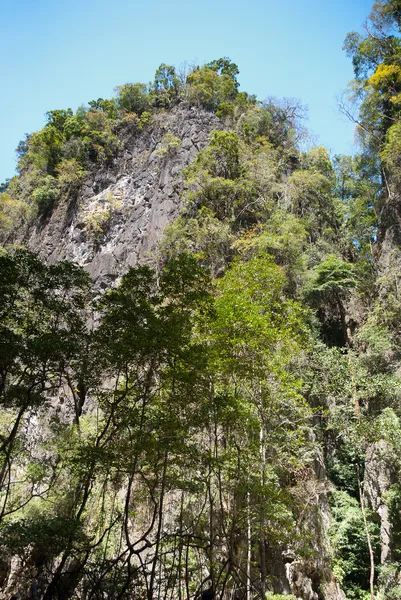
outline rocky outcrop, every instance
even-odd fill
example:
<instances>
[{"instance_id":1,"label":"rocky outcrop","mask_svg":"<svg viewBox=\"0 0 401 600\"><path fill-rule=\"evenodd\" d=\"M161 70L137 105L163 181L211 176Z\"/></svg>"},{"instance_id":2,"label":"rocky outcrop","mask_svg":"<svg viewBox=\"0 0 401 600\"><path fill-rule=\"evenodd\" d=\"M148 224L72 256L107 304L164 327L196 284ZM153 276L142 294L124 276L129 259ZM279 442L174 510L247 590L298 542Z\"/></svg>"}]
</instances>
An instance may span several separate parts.
<instances>
[{"instance_id":1,"label":"rocky outcrop","mask_svg":"<svg viewBox=\"0 0 401 600\"><path fill-rule=\"evenodd\" d=\"M298 517L298 535L310 540L310 558L297 556L295 552L289 549L280 556L276 554L268 566L268 570L276 593L292 594L297 600L346 600L346 596L335 579L330 567L331 557L331 550L329 540L329 530L332 518L328 498L329 483L322 454L317 452L313 467L300 469L296 474L296 485L293 489L293 493L304 507Z\"/></svg>"},{"instance_id":2,"label":"rocky outcrop","mask_svg":"<svg viewBox=\"0 0 401 600\"><path fill-rule=\"evenodd\" d=\"M391 561L391 534L392 526L389 507L385 499L388 491L394 479L394 474L385 458L389 454L388 449L388 445L383 439L369 446L366 453L365 468L365 492L372 510L377 513L380 519L380 542L381 550L380 563L384 564Z\"/></svg>"},{"instance_id":3,"label":"rocky outcrop","mask_svg":"<svg viewBox=\"0 0 401 600\"><path fill-rule=\"evenodd\" d=\"M207 146L211 131L222 128L222 122L213 113L179 104L169 111L154 115L152 123L139 132L133 123L120 124L121 150L110 164L96 165L86 178L78 194L64 193L46 221L37 223L26 231L24 241L30 249L36 251L50 263L66 258L82 266L88 271L97 288L106 289L131 267L148 261L156 250L165 228L177 216L182 205L184 181L182 171L193 162L199 151ZM345 596L334 579L329 567L330 553L327 540L331 517L327 497L327 481L323 458L319 456L307 480L299 482L307 509L301 518L299 533L305 532L312 540L311 559L301 558L291 551L282 554L279 549L272 548L267 560L266 570L275 593L292 594L299 600L345 600ZM4 563L2 570L3 582L8 579L7 594L17 589L16 580L22 571L19 564ZM60 417L68 421L73 419L60 397L54 410L60 412Z\"/></svg>"},{"instance_id":4,"label":"rocky outcrop","mask_svg":"<svg viewBox=\"0 0 401 600\"><path fill-rule=\"evenodd\" d=\"M77 197L66 194L60 200L45 223L37 224L26 233L24 241L29 248L40 253L47 261L54 262L61 259L68 259L84 267L98 286L105 288L134 265L147 261L159 242L165 228L177 215L179 211L183 186L182 170L194 160L198 152L206 146L211 131L222 127L220 119L211 113L197 108L180 105L167 112L155 114L152 123L139 132L131 123L122 124L119 134L122 148L111 164L98 166L89 173ZM169 143L173 135L175 144Z\"/></svg>"}]
</instances>

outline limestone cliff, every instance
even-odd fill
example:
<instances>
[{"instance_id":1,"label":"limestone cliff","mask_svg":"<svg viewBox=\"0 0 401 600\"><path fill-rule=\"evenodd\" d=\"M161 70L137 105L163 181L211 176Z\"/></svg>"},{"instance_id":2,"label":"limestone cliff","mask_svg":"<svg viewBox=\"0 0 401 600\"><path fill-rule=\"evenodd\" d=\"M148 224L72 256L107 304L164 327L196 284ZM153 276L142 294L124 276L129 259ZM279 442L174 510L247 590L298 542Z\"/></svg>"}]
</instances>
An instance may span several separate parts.
<instances>
[{"instance_id":1,"label":"limestone cliff","mask_svg":"<svg viewBox=\"0 0 401 600\"><path fill-rule=\"evenodd\" d=\"M134 265L145 262L160 240L165 226L173 220L179 210L183 185L182 170L192 162L199 151L207 145L210 131L222 128L221 120L212 113L193 107L178 105L169 111L156 114L151 124L139 132L128 124L121 124L119 134L121 147L116 157L109 163L94 167L88 174L77 196L63 195L47 220L37 222L26 231L23 240L29 248L40 253L47 261L54 262L61 259L70 260L84 267L97 285L105 288ZM91 229L88 224L93 216L100 215L101 223ZM167 133L178 139L172 148L164 140Z\"/></svg>"},{"instance_id":2,"label":"limestone cliff","mask_svg":"<svg viewBox=\"0 0 401 600\"><path fill-rule=\"evenodd\" d=\"M182 206L184 183L183 170L195 160L199 152L207 146L212 131L224 128L224 122L212 112L180 102L169 110L155 112L150 123L140 130L127 120L118 124L119 151L107 162L93 164L79 189L72 193L64 189L51 211L23 229L11 234L7 242L22 243L51 263L66 259L82 266L89 274L97 289L107 289L133 266L149 261L161 240L165 227L176 218ZM304 494L300 500L305 502L305 511L300 516L296 535L302 536L310 532L311 548L309 558L299 557L291 547L284 552L281 547L268 547L263 568L269 584L276 594L293 594L298 600L344 600L344 595L331 571L329 532L331 517L328 499L329 484L321 456L312 470L307 470L307 479L298 483ZM4 569L3 585L8 595L18 590L26 567L11 558ZM259 177L268 179L270 164L261 162ZM171 501L171 517L165 517L166 522L174 523L174 507ZM280 185L284 185L287 175L282 175ZM67 565L73 574L74 565Z\"/></svg>"}]
</instances>

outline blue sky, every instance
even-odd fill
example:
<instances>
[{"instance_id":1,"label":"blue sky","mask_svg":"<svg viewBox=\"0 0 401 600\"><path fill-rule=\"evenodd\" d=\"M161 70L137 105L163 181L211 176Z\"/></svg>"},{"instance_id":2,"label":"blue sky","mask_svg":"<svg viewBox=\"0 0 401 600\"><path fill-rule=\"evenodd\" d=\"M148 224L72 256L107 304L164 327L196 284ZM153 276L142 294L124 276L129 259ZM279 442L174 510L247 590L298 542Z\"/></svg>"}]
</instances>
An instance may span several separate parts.
<instances>
[{"instance_id":1,"label":"blue sky","mask_svg":"<svg viewBox=\"0 0 401 600\"><path fill-rule=\"evenodd\" d=\"M46 111L58 108L73 108L99 97L111 97L114 86L128 82L151 80L157 67L163 62L178 66L185 61L202 64L225 55L239 65L241 90L256 94L260 100L270 96L299 98L309 109L308 129L318 137L317 141L335 153L351 153L353 148L353 126L337 113L336 100L353 76L351 62L341 49L346 32L360 29L371 8L372 2L363 0L324 2L320 0L206 0L195 2L191 0L151 1L119 0L0 0L0 18L2 25L0 44L0 79L2 86L0 97L0 182L13 175L15 166L15 148L25 133L41 129Z\"/></svg>"}]
</instances>

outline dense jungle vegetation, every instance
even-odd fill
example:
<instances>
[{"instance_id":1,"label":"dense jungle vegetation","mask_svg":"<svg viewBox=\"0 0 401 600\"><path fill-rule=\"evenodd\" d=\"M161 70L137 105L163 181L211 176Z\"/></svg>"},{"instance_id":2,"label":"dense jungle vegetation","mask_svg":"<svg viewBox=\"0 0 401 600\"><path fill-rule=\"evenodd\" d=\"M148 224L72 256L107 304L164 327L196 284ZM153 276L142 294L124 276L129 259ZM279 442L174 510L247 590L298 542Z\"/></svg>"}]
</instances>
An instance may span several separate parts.
<instances>
[{"instance_id":1,"label":"dense jungle vegetation","mask_svg":"<svg viewBox=\"0 0 401 600\"><path fill-rule=\"evenodd\" d=\"M210 584L220 599L297 598L295 589L283 590L274 567L284 560L312 566L315 598L330 598L327 585L336 580L349 600L401 599L401 346L400 246L401 136L401 3L397 0L377 1L363 33L349 33L344 45L353 62L356 77L350 86L351 104L342 108L356 121L361 153L355 156L331 156L322 146L305 150L304 108L293 100L260 100L239 90L237 66L226 57L178 74L173 66L161 64L152 83L119 85L112 100L98 99L77 110L50 110L45 128L26 137L18 146L18 175L0 187L0 226L3 243L0 258L0 577L13 556L15 575L7 590L45 599L186 599L195 597ZM223 122L186 172L181 215L167 229L159 251L147 265L130 269L116 287L100 295L82 268L67 262L48 265L24 247L8 244L9 235L48 217L61 197L77 198L87 173L117 156L126 127L142 136L156 115L179 104L214 112ZM166 133L160 152L167 155L180 141ZM101 236L106 219L87 225Z\"/></svg>"}]
</instances>

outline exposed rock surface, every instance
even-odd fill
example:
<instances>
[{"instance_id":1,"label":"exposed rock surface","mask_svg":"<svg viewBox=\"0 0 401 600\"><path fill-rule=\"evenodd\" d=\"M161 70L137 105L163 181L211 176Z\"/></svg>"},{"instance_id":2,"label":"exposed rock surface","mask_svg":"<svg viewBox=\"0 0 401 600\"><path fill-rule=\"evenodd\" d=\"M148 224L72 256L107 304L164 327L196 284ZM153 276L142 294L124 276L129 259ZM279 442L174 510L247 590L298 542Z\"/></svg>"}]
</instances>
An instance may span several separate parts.
<instances>
[{"instance_id":1,"label":"exposed rock surface","mask_svg":"<svg viewBox=\"0 0 401 600\"><path fill-rule=\"evenodd\" d=\"M383 457L386 456L387 444L383 439L369 447L366 454L365 471L365 491L371 507L380 517L381 564L391 561L391 520L389 507L385 500L385 498L390 486L393 482L393 473L388 463Z\"/></svg>"},{"instance_id":2,"label":"exposed rock surface","mask_svg":"<svg viewBox=\"0 0 401 600\"><path fill-rule=\"evenodd\" d=\"M46 222L37 224L26 232L24 242L51 263L66 258L86 268L97 287L107 288L131 267L147 261L159 242L166 226L177 216L182 204L183 179L182 170L194 161L199 151L206 147L212 130L223 128L222 122L213 113L180 105L169 111L155 115L152 124L139 132L128 124L124 125L119 136L122 143L121 149L112 163L94 167L85 180L77 196L63 195ZM282 555L279 550L270 549L266 565L272 587L276 593L293 594L300 600L345 600L345 596L335 581L329 568L328 530L331 518L327 497L327 480L322 456L316 462L313 475L303 486L308 510L304 517L303 529L311 532L315 557L308 560L300 560L291 550ZM0 582L8 581L5 593L9 594L17 589L16 580L21 574L21 565L4 562L0 567ZM180 139L179 146L169 148L164 141L165 133L170 133ZM91 224L91 218L100 214L104 221ZM65 409L62 399L57 409L63 413Z\"/></svg>"},{"instance_id":3,"label":"exposed rock surface","mask_svg":"<svg viewBox=\"0 0 401 600\"><path fill-rule=\"evenodd\" d=\"M150 253L154 251L166 225L176 217L179 210L183 183L182 170L194 160L198 152L207 145L211 130L223 128L220 119L210 112L181 105L167 112L156 115L152 123L139 132L128 123L118 135L122 141L122 148L112 164L96 167L87 177L77 198L65 197L61 199L46 223L29 230L24 241L32 249L39 252L43 257L52 262L62 259L68 259L84 267L98 286L106 287L130 267L146 261ZM88 221L99 212L111 214L104 222L99 231L90 231ZM162 139L169 132L181 140L177 148L168 148Z\"/></svg>"},{"instance_id":4,"label":"exposed rock surface","mask_svg":"<svg viewBox=\"0 0 401 600\"><path fill-rule=\"evenodd\" d=\"M290 549L283 553L271 553L270 559L267 566L270 580L275 593L286 594L291 594L299 600L346 600L346 596L339 585L335 580L330 567L329 529L331 524L331 513L328 500L328 482L322 454L317 453L314 463L313 468L301 469L297 481L297 485L292 492L301 498L305 507L298 519L298 534L310 536L312 551L310 558L301 559Z\"/></svg>"},{"instance_id":5,"label":"exposed rock surface","mask_svg":"<svg viewBox=\"0 0 401 600\"><path fill-rule=\"evenodd\" d=\"M291 586L291 590L298 600L346 600L345 594L335 580L330 568L330 557L329 530L331 523L331 513L328 498L328 481L323 456L318 451L313 466L313 475L298 483L302 484L305 504L304 523L303 529L310 533L313 546L314 556L305 560L296 559L286 563L286 574Z\"/></svg>"}]
</instances>

